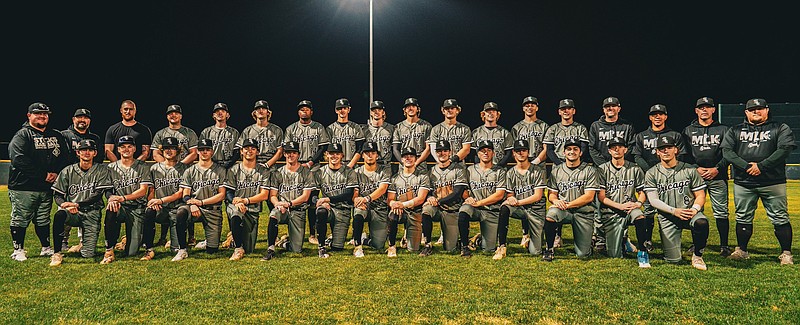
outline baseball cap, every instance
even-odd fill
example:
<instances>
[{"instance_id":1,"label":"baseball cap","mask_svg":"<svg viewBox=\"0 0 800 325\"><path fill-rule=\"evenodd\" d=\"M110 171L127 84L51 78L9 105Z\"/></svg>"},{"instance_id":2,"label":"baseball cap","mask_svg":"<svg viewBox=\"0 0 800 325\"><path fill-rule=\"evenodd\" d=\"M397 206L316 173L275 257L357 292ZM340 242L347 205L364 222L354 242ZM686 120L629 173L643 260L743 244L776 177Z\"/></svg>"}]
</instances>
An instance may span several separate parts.
<instances>
[{"instance_id":1,"label":"baseball cap","mask_svg":"<svg viewBox=\"0 0 800 325\"><path fill-rule=\"evenodd\" d=\"M412 155L416 156L417 154L416 149L412 147L406 147L401 150L401 156Z\"/></svg>"},{"instance_id":2,"label":"baseball cap","mask_svg":"<svg viewBox=\"0 0 800 325\"><path fill-rule=\"evenodd\" d=\"M603 107L610 106L619 106L620 104L619 99L615 97L607 97L607 98L603 100Z\"/></svg>"},{"instance_id":3,"label":"baseball cap","mask_svg":"<svg viewBox=\"0 0 800 325\"><path fill-rule=\"evenodd\" d=\"M418 100L415 98L406 98L404 102L404 107L411 105L419 106Z\"/></svg>"},{"instance_id":4,"label":"baseball cap","mask_svg":"<svg viewBox=\"0 0 800 325\"><path fill-rule=\"evenodd\" d=\"M270 108L268 102L264 100L259 100L255 102L253 110L255 110L259 108L264 108L269 110Z\"/></svg>"},{"instance_id":5,"label":"baseball cap","mask_svg":"<svg viewBox=\"0 0 800 325\"><path fill-rule=\"evenodd\" d=\"M335 108L348 107L350 107L350 104L348 99L346 98L339 98L341 99L337 99L335 103Z\"/></svg>"},{"instance_id":6,"label":"baseball cap","mask_svg":"<svg viewBox=\"0 0 800 325\"><path fill-rule=\"evenodd\" d=\"M449 141L443 140L439 140L436 142L436 146L435 151L447 150L451 150L451 146Z\"/></svg>"},{"instance_id":7,"label":"baseball cap","mask_svg":"<svg viewBox=\"0 0 800 325\"><path fill-rule=\"evenodd\" d=\"M124 135L126 136L122 136L118 139L117 144L118 146L124 144L128 144L135 145L135 139L134 137L129 135Z\"/></svg>"},{"instance_id":8,"label":"baseball cap","mask_svg":"<svg viewBox=\"0 0 800 325\"><path fill-rule=\"evenodd\" d=\"M477 142L477 149L478 151L484 148L489 148L493 150L494 150L494 145L491 141L487 140L480 140L478 141Z\"/></svg>"},{"instance_id":9,"label":"baseball cap","mask_svg":"<svg viewBox=\"0 0 800 325\"><path fill-rule=\"evenodd\" d=\"M754 98L747 101L745 109L748 110L759 108L769 108L769 107L766 100L758 98Z\"/></svg>"},{"instance_id":10,"label":"baseball cap","mask_svg":"<svg viewBox=\"0 0 800 325\"><path fill-rule=\"evenodd\" d=\"M165 137L162 141L161 147L162 149L167 148L178 148L179 146L179 141L177 138L173 137Z\"/></svg>"},{"instance_id":11,"label":"baseball cap","mask_svg":"<svg viewBox=\"0 0 800 325\"><path fill-rule=\"evenodd\" d=\"M539 104L537 98L532 96L527 96L529 97L525 97L522 102L522 105L524 105L528 103L533 103L538 105Z\"/></svg>"},{"instance_id":12,"label":"baseball cap","mask_svg":"<svg viewBox=\"0 0 800 325\"><path fill-rule=\"evenodd\" d=\"M328 145L326 151L330 153L332 153L336 152L341 153L343 152L342 145L338 143L332 143Z\"/></svg>"},{"instance_id":13,"label":"baseball cap","mask_svg":"<svg viewBox=\"0 0 800 325\"><path fill-rule=\"evenodd\" d=\"M576 146L580 148L580 141L576 138L569 138L571 139L567 139L564 143L564 146L563 146L565 149L570 146Z\"/></svg>"},{"instance_id":14,"label":"baseball cap","mask_svg":"<svg viewBox=\"0 0 800 325\"><path fill-rule=\"evenodd\" d=\"M97 150L95 141L91 139L85 139L83 140L82 140L78 143L77 150L82 150L86 149Z\"/></svg>"},{"instance_id":15,"label":"baseball cap","mask_svg":"<svg viewBox=\"0 0 800 325\"><path fill-rule=\"evenodd\" d=\"M225 103L219 102L214 105L212 112L214 112L217 110L221 109L227 111L228 111L228 107Z\"/></svg>"},{"instance_id":16,"label":"baseball cap","mask_svg":"<svg viewBox=\"0 0 800 325\"><path fill-rule=\"evenodd\" d=\"M307 107L313 110L313 106L311 101L307 100L303 100L298 103L297 108L299 109L303 107Z\"/></svg>"},{"instance_id":17,"label":"baseball cap","mask_svg":"<svg viewBox=\"0 0 800 325\"><path fill-rule=\"evenodd\" d=\"M199 140L197 147L199 149L207 148L212 149L213 149L213 141L210 139L204 138L206 139L203 139Z\"/></svg>"},{"instance_id":18,"label":"baseball cap","mask_svg":"<svg viewBox=\"0 0 800 325\"><path fill-rule=\"evenodd\" d=\"M378 144L375 142L369 141L371 142L366 142L362 145L361 152L377 152L378 150Z\"/></svg>"},{"instance_id":19,"label":"baseball cap","mask_svg":"<svg viewBox=\"0 0 800 325\"><path fill-rule=\"evenodd\" d=\"M83 108L78 108L73 115L73 117L84 116L91 118L91 112L89 109Z\"/></svg>"},{"instance_id":20,"label":"baseball cap","mask_svg":"<svg viewBox=\"0 0 800 325\"><path fill-rule=\"evenodd\" d=\"M42 113L42 112L50 114L51 112L49 108L46 104L39 102L37 102L30 105L29 105L28 109L28 113Z\"/></svg>"},{"instance_id":21,"label":"baseball cap","mask_svg":"<svg viewBox=\"0 0 800 325\"><path fill-rule=\"evenodd\" d=\"M500 111L498 106L497 103L493 102L486 102L483 107L483 111L494 110L499 112Z\"/></svg>"},{"instance_id":22,"label":"baseball cap","mask_svg":"<svg viewBox=\"0 0 800 325\"><path fill-rule=\"evenodd\" d=\"M182 114L182 107L176 104L172 104L174 105L169 105L166 110L166 114L168 114L172 112L177 112Z\"/></svg>"},{"instance_id":23,"label":"baseball cap","mask_svg":"<svg viewBox=\"0 0 800 325\"><path fill-rule=\"evenodd\" d=\"M249 147L253 147L257 148L259 147L259 143L258 140L251 138L246 138L248 139L244 139L243 142L241 146L242 148Z\"/></svg>"},{"instance_id":24,"label":"baseball cap","mask_svg":"<svg viewBox=\"0 0 800 325\"><path fill-rule=\"evenodd\" d=\"M286 152L299 152L299 146L298 142L292 141L290 141L283 144L282 147L285 153Z\"/></svg>"},{"instance_id":25,"label":"baseball cap","mask_svg":"<svg viewBox=\"0 0 800 325\"><path fill-rule=\"evenodd\" d=\"M649 111L649 115L651 115L655 113L659 113L667 114L667 109L665 105L661 104L656 104L652 106Z\"/></svg>"},{"instance_id":26,"label":"baseball cap","mask_svg":"<svg viewBox=\"0 0 800 325\"><path fill-rule=\"evenodd\" d=\"M573 100L571 99L562 99L559 103L558 109L571 108L575 108L575 104Z\"/></svg>"},{"instance_id":27,"label":"baseball cap","mask_svg":"<svg viewBox=\"0 0 800 325\"><path fill-rule=\"evenodd\" d=\"M443 103L442 107L444 108L455 107L459 107L459 106L456 99L446 99Z\"/></svg>"},{"instance_id":28,"label":"baseball cap","mask_svg":"<svg viewBox=\"0 0 800 325\"><path fill-rule=\"evenodd\" d=\"M381 101L374 101L370 103L370 110L375 109L385 109L384 103Z\"/></svg>"},{"instance_id":29,"label":"baseball cap","mask_svg":"<svg viewBox=\"0 0 800 325\"><path fill-rule=\"evenodd\" d=\"M512 150L529 150L529 143L526 139L515 140L514 142Z\"/></svg>"},{"instance_id":30,"label":"baseball cap","mask_svg":"<svg viewBox=\"0 0 800 325\"><path fill-rule=\"evenodd\" d=\"M661 148L671 146L676 146L676 141L673 137L665 136L660 136L657 141L657 148Z\"/></svg>"},{"instance_id":31,"label":"baseball cap","mask_svg":"<svg viewBox=\"0 0 800 325\"><path fill-rule=\"evenodd\" d=\"M627 144L627 143L624 139L620 137L616 137L608 141L607 146L609 148L615 145L619 145L626 146Z\"/></svg>"},{"instance_id":32,"label":"baseball cap","mask_svg":"<svg viewBox=\"0 0 800 325\"><path fill-rule=\"evenodd\" d=\"M708 97L702 97L702 98L697 99L695 108L703 106L715 106L714 101L712 98Z\"/></svg>"}]
</instances>

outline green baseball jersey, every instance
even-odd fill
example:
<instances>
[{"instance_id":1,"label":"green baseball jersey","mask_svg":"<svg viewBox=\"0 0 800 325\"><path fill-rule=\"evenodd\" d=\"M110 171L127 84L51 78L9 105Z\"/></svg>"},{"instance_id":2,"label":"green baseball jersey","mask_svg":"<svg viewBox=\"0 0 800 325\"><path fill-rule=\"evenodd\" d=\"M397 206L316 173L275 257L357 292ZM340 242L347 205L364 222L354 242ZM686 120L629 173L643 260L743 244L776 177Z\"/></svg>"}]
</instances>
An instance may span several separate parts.
<instances>
[{"instance_id":1,"label":"green baseball jersey","mask_svg":"<svg viewBox=\"0 0 800 325\"><path fill-rule=\"evenodd\" d=\"M175 137L179 142L180 152L178 156L180 160L184 159L189 153L190 149L196 148L198 143L198 137L194 130L184 126L182 126L176 130L166 127L156 132L156 133L153 137L152 143L150 146L151 150L155 150L160 149L163 139L167 137Z\"/></svg>"},{"instance_id":2,"label":"green baseball jersey","mask_svg":"<svg viewBox=\"0 0 800 325\"><path fill-rule=\"evenodd\" d=\"M188 165L178 162L172 167L168 166L163 162L153 164L150 168L150 174L153 181L154 193L154 198L163 198L172 195L180 190L180 184L183 174L188 167ZM165 204L161 207L168 208L176 208L182 204L182 200L181 199Z\"/></svg>"},{"instance_id":3,"label":"green baseball jersey","mask_svg":"<svg viewBox=\"0 0 800 325\"><path fill-rule=\"evenodd\" d=\"M378 165L376 171L370 172L365 169L364 165L356 167L355 171L358 177L359 191L359 195L363 197L370 195L373 192L382 184L391 184L391 167L383 165ZM387 209L387 196L385 192L382 196L377 199L370 201L369 206L370 209Z\"/></svg>"},{"instance_id":4,"label":"green baseball jersey","mask_svg":"<svg viewBox=\"0 0 800 325\"><path fill-rule=\"evenodd\" d=\"M514 125L512 129L512 133L515 140L527 140L529 144L529 157L537 157L540 152L544 149L544 136L548 127L547 123L539 119L529 123L523 120Z\"/></svg>"},{"instance_id":5,"label":"green baseball jersey","mask_svg":"<svg viewBox=\"0 0 800 325\"><path fill-rule=\"evenodd\" d=\"M576 122L566 126L559 122L550 126L547 130L542 143L549 145L551 144L555 146L555 152L558 157L563 160L565 159L564 154L564 143L568 140L577 140L588 144L588 132L586 128L583 124Z\"/></svg>"},{"instance_id":6,"label":"green baseball jersey","mask_svg":"<svg viewBox=\"0 0 800 325\"><path fill-rule=\"evenodd\" d=\"M645 175L644 190L646 192L657 191L659 199L671 207L684 209L689 208L693 205L694 199L694 191L702 190L706 188L706 183L693 166L682 162L678 162L676 166L672 168L666 168L661 163L657 164L648 170Z\"/></svg>"},{"instance_id":7,"label":"green baseball jersey","mask_svg":"<svg viewBox=\"0 0 800 325\"><path fill-rule=\"evenodd\" d=\"M350 188L354 189L358 187L358 174L355 173L353 169L343 165L339 169L335 170L331 169L329 164L326 165L319 168L315 173L315 180L317 185L320 190L322 197L333 197L344 193L346 189ZM353 207L352 197L342 202L331 203L331 206L344 209Z\"/></svg>"},{"instance_id":8,"label":"green baseball jersey","mask_svg":"<svg viewBox=\"0 0 800 325\"><path fill-rule=\"evenodd\" d=\"M152 184L150 169L146 163L135 158L131 166L127 167L122 164L122 160L118 160L107 165L114 190L115 195L128 195L139 189L141 185L151 186ZM135 204L146 205L147 199L146 195L132 201L126 201L122 204Z\"/></svg>"},{"instance_id":9,"label":"green baseball jersey","mask_svg":"<svg viewBox=\"0 0 800 325\"><path fill-rule=\"evenodd\" d=\"M92 165L88 170L84 171L80 168L78 163L66 167L59 173L57 178L52 187L52 190L65 196L67 201L75 203L81 203L85 202L91 197L93 192L109 190L113 188L108 168L104 165L96 164ZM104 201L100 200L95 208L101 208Z\"/></svg>"},{"instance_id":10,"label":"green baseball jersey","mask_svg":"<svg viewBox=\"0 0 800 325\"><path fill-rule=\"evenodd\" d=\"M427 173L416 170L410 174L405 174L403 170L400 170L392 179L388 192L396 194L396 201L407 201L416 197L421 189L431 190L431 184L429 176ZM420 209L421 205L415 208L416 209Z\"/></svg>"},{"instance_id":11,"label":"green baseball jersey","mask_svg":"<svg viewBox=\"0 0 800 325\"><path fill-rule=\"evenodd\" d=\"M294 172L290 171L285 164L270 174L269 189L276 190L278 199L280 201L290 202L298 197L302 196L304 190L308 190L312 191L316 189L316 185L313 173L306 166L300 166L298 170ZM301 205L291 207L297 209L304 210L308 208L307 202L303 202Z\"/></svg>"},{"instance_id":12,"label":"green baseball jersey","mask_svg":"<svg viewBox=\"0 0 800 325\"><path fill-rule=\"evenodd\" d=\"M577 168L571 168L565 163L553 167L547 186L549 191L553 191L558 193L558 199L566 201L572 201L578 198L590 190L599 191L601 188L597 168L590 166L585 162L582 162ZM585 210L591 209L590 204L579 208Z\"/></svg>"},{"instance_id":13,"label":"green baseball jersey","mask_svg":"<svg viewBox=\"0 0 800 325\"><path fill-rule=\"evenodd\" d=\"M213 125L208 127L207 127L201 132L200 137L202 139L211 139L213 142L213 153L212 160L217 163L230 161L234 154L234 148L239 138L240 134L238 130L230 126L226 126L226 128L218 128Z\"/></svg>"},{"instance_id":14,"label":"green baseball jersey","mask_svg":"<svg viewBox=\"0 0 800 325\"><path fill-rule=\"evenodd\" d=\"M476 200L482 200L494 194L499 190L506 191L506 172L501 166L494 166L489 169L482 169L479 164L474 164L467 168L470 193ZM501 205L503 200L502 199L493 204L482 207L483 208L494 211L499 211Z\"/></svg>"},{"instance_id":15,"label":"green baseball jersey","mask_svg":"<svg viewBox=\"0 0 800 325\"><path fill-rule=\"evenodd\" d=\"M440 199L444 198L453 193L454 187L458 185L467 187L469 186L468 177L468 173L464 167L459 164L450 163L447 168L441 168L438 164L432 167L429 172L429 176L431 184L431 191L428 195ZM443 208L449 211L454 211L458 209L463 202L463 200L460 196L453 206Z\"/></svg>"},{"instance_id":16,"label":"green baseball jersey","mask_svg":"<svg viewBox=\"0 0 800 325\"><path fill-rule=\"evenodd\" d=\"M433 144L440 140L444 140L450 142L451 149L451 157L455 156L458 151L466 144L470 144L473 142L472 133L469 127L462 123L458 122L452 126L448 125L444 122L443 122L431 128L431 132L427 142Z\"/></svg>"},{"instance_id":17,"label":"green baseball jersey","mask_svg":"<svg viewBox=\"0 0 800 325\"><path fill-rule=\"evenodd\" d=\"M494 164L498 164L503 159L505 154L505 150L510 150L513 146L513 136L509 131L501 126L498 126L493 128L489 128L485 126L480 126L472 131L472 139L490 140L494 146L494 151L495 153L493 161Z\"/></svg>"},{"instance_id":18,"label":"green baseball jersey","mask_svg":"<svg viewBox=\"0 0 800 325\"><path fill-rule=\"evenodd\" d=\"M350 121L345 123L333 122L327 128L329 134L331 138L331 143L337 143L341 144L344 157L344 161L348 161L352 160L356 152L356 142L366 140L362 128L357 123Z\"/></svg>"},{"instance_id":19,"label":"green baseball jersey","mask_svg":"<svg viewBox=\"0 0 800 325\"><path fill-rule=\"evenodd\" d=\"M234 197L248 198L257 195L263 189L269 189L269 171L262 165L256 164L255 168L251 169L243 166L242 162L238 162L231 168L227 172L226 178L222 185L229 191L234 191ZM246 205L249 212L261 212L262 208L261 202Z\"/></svg>"},{"instance_id":20,"label":"green baseball jersey","mask_svg":"<svg viewBox=\"0 0 800 325\"><path fill-rule=\"evenodd\" d=\"M392 148L393 134L395 129L394 125L384 122L381 126L377 127L370 124L362 125L362 129L366 142L374 142L378 144L379 161L386 163L392 161Z\"/></svg>"},{"instance_id":21,"label":"green baseball jersey","mask_svg":"<svg viewBox=\"0 0 800 325\"><path fill-rule=\"evenodd\" d=\"M214 163L208 168L201 167L199 163L197 163L186 170L183 175L180 185L181 188L187 188L191 190L190 196L195 199L202 200L210 198L218 193L219 188L223 187L223 183L226 178L226 170L220 166Z\"/></svg>"},{"instance_id":22,"label":"green baseball jersey","mask_svg":"<svg viewBox=\"0 0 800 325\"><path fill-rule=\"evenodd\" d=\"M422 119L421 119L415 123L409 123L406 119L395 125L392 143L399 143L401 148L409 147L414 148L419 155L426 149L426 142L430 136L432 127L430 123Z\"/></svg>"},{"instance_id":23,"label":"green baseball jersey","mask_svg":"<svg viewBox=\"0 0 800 325\"><path fill-rule=\"evenodd\" d=\"M284 142L295 141L300 145L299 152L300 150L299 161L303 162L311 160L316 154L319 146L331 143L331 138L326 128L318 122L314 121L308 124L303 124L298 121L287 127L284 137Z\"/></svg>"},{"instance_id":24,"label":"green baseball jersey","mask_svg":"<svg viewBox=\"0 0 800 325\"><path fill-rule=\"evenodd\" d=\"M272 123L271 123L264 127L254 124L247 127L242 131L236 144L235 149L238 150L242 148L242 144L245 139L254 139L258 141L259 147L259 151L256 161L260 164L264 164L268 161L273 158L278 149L281 145L284 138L284 132L280 127Z\"/></svg>"},{"instance_id":25,"label":"green baseball jersey","mask_svg":"<svg viewBox=\"0 0 800 325\"><path fill-rule=\"evenodd\" d=\"M611 200L618 203L635 202L637 199L636 195L638 191L642 191L644 187L644 173L638 165L629 161L625 161L622 167L617 168L611 161L602 164L598 167L600 179L600 187L605 190L605 196ZM602 209L606 212L612 211L610 207L604 205Z\"/></svg>"},{"instance_id":26,"label":"green baseball jersey","mask_svg":"<svg viewBox=\"0 0 800 325\"><path fill-rule=\"evenodd\" d=\"M517 200L522 200L534 195L536 189L542 189L546 188L546 173L545 169L537 165L531 164L529 168L521 171L514 167L509 168L506 173L506 182L505 186L506 192L513 194ZM542 195L541 199L532 205L536 208L544 208L546 203L545 195Z\"/></svg>"}]
</instances>

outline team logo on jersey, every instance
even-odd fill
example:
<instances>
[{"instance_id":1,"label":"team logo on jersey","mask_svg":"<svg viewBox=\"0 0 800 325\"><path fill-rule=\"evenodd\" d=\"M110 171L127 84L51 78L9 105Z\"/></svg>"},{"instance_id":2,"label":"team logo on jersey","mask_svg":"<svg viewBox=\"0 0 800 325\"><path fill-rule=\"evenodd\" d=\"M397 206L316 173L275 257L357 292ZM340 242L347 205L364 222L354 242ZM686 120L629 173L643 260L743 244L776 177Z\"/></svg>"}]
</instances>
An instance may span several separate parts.
<instances>
[{"instance_id":1,"label":"team logo on jersey","mask_svg":"<svg viewBox=\"0 0 800 325\"><path fill-rule=\"evenodd\" d=\"M40 150L53 149L52 154L57 157L60 155L60 147L58 143L58 139L55 137L46 137L48 138L40 137L33 138L34 142L34 147L36 150Z\"/></svg>"},{"instance_id":2,"label":"team logo on jersey","mask_svg":"<svg viewBox=\"0 0 800 325\"><path fill-rule=\"evenodd\" d=\"M742 130L739 136L739 140L744 143L748 143L747 147L750 148L755 147L759 147L761 142L765 142L771 140L771 130L763 131L750 131Z\"/></svg>"},{"instance_id":3,"label":"team logo on jersey","mask_svg":"<svg viewBox=\"0 0 800 325\"><path fill-rule=\"evenodd\" d=\"M135 184L139 184L141 180L141 177L135 177L131 178L126 178L119 180L114 180L113 183L114 187L118 189L128 187Z\"/></svg>"},{"instance_id":4,"label":"team logo on jersey","mask_svg":"<svg viewBox=\"0 0 800 325\"><path fill-rule=\"evenodd\" d=\"M93 190L96 184L92 182L88 183L80 184L73 184L69 186L67 193L68 196L72 196L76 195L81 192L92 190Z\"/></svg>"},{"instance_id":5,"label":"team logo on jersey","mask_svg":"<svg viewBox=\"0 0 800 325\"><path fill-rule=\"evenodd\" d=\"M193 189L196 189L208 186L212 186L216 187L219 185L220 181L219 179L212 179L208 180L201 180L195 181L191 184Z\"/></svg>"},{"instance_id":6,"label":"team logo on jersey","mask_svg":"<svg viewBox=\"0 0 800 325\"><path fill-rule=\"evenodd\" d=\"M280 194L281 193L290 193L295 192L293 193L300 194L301 191L302 193L303 188L303 184L296 184L298 183L291 184L284 182L282 182L279 186L278 190Z\"/></svg>"},{"instance_id":7,"label":"team logo on jersey","mask_svg":"<svg viewBox=\"0 0 800 325\"><path fill-rule=\"evenodd\" d=\"M557 182L557 188L559 189L559 193L564 193L572 189L584 187L588 181L584 180L576 180L574 181L569 181Z\"/></svg>"},{"instance_id":8,"label":"team logo on jersey","mask_svg":"<svg viewBox=\"0 0 800 325\"><path fill-rule=\"evenodd\" d=\"M618 191L622 189L628 189L632 188L636 185L635 184L634 180L621 180L615 183L608 183L605 185L607 193L613 193Z\"/></svg>"},{"instance_id":9,"label":"team logo on jersey","mask_svg":"<svg viewBox=\"0 0 800 325\"><path fill-rule=\"evenodd\" d=\"M691 143L693 147L697 147L701 151L710 150L713 148L710 146L719 146L721 143L721 139L722 135L716 135L705 134L697 136L691 135Z\"/></svg>"},{"instance_id":10,"label":"team logo on jersey","mask_svg":"<svg viewBox=\"0 0 800 325\"><path fill-rule=\"evenodd\" d=\"M474 181L470 181L469 184L470 184L470 188L471 190L492 189L496 188L497 182L498 181L490 181L484 182Z\"/></svg>"},{"instance_id":11,"label":"team logo on jersey","mask_svg":"<svg viewBox=\"0 0 800 325\"><path fill-rule=\"evenodd\" d=\"M691 181L687 180L682 180L684 181L675 182L667 184L657 184L657 187L659 194L669 191L671 191L684 192L685 188L689 186Z\"/></svg>"},{"instance_id":12,"label":"team logo on jersey","mask_svg":"<svg viewBox=\"0 0 800 325\"><path fill-rule=\"evenodd\" d=\"M602 131L598 132L598 134L599 140L603 142L603 143L607 142L616 138L625 138L625 131L614 130L611 130L607 131Z\"/></svg>"},{"instance_id":13,"label":"team logo on jersey","mask_svg":"<svg viewBox=\"0 0 800 325\"><path fill-rule=\"evenodd\" d=\"M167 186L175 187L177 189L178 186L181 180L181 178L155 178L154 183L154 187L157 189Z\"/></svg>"},{"instance_id":14,"label":"team logo on jersey","mask_svg":"<svg viewBox=\"0 0 800 325\"><path fill-rule=\"evenodd\" d=\"M528 185L522 185L514 188L513 190L516 196L517 195L523 196L529 193L533 193L535 189L535 186L531 184L526 184Z\"/></svg>"}]
</instances>

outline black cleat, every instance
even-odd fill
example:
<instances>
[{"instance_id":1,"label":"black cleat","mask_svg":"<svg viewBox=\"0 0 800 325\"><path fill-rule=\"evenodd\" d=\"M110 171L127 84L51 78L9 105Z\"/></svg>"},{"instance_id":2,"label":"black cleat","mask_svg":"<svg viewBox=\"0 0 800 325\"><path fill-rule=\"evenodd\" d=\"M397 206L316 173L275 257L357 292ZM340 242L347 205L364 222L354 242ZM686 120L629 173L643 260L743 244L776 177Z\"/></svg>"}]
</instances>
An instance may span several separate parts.
<instances>
[{"instance_id":1,"label":"black cleat","mask_svg":"<svg viewBox=\"0 0 800 325\"><path fill-rule=\"evenodd\" d=\"M423 257L432 255L433 251L431 246L424 246L420 251L419 256L421 256Z\"/></svg>"},{"instance_id":2,"label":"black cleat","mask_svg":"<svg viewBox=\"0 0 800 325\"><path fill-rule=\"evenodd\" d=\"M472 251L467 246L463 246L461 249L461 256L465 258L470 258L472 255Z\"/></svg>"},{"instance_id":3,"label":"black cleat","mask_svg":"<svg viewBox=\"0 0 800 325\"><path fill-rule=\"evenodd\" d=\"M269 248L267 252L261 260L264 261L268 261L274 258L276 253L274 250L270 249Z\"/></svg>"},{"instance_id":4,"label":"black cleat","mask_svg":"<svg viewBox=\"0 0 800 325\"><path fill-rule=\"evenodd\" d=\"M542 256L542 260L549 262L552 262L554 259L554 251L551 249L547 249L543 251Z\"/></svg>"},{"instance_id":5,"label":"black cleat","mask_svg":"<svg viewBox=\"0 0 800 325\"><path fill-rule=\"evenodd\" d=\"M727 257L731 255L732 253L732 251L730 247L728 246L721 246L720 249L720 255L723 257Z\"/></svg>"},{"instance_id":6,"label":"black cleat","mask_svg":"<svg viewBox=\"0 0 800 325\"><path fill-rule=\"evenodd\" d=\"M648 241L650 240L646 241L643 244L644 247L647 252L650 253L654 251L654 247L652 241Z\"/></svg>"}]
</instances>

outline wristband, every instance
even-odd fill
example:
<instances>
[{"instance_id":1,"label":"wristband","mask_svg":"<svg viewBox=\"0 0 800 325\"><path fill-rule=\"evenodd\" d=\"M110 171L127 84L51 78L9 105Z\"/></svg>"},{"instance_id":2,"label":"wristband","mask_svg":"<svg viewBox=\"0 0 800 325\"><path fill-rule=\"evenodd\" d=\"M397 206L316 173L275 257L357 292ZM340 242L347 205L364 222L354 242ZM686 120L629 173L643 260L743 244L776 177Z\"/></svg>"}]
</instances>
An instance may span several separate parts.
<instances>
[{"instance_id":1,"label":"wristband","mask_svg":"<svg viewBox=\"0 0 800 325\"><path fill-rule=\"evenodd\" d=\"M535 165L537 165L541 162L538 157L536 158L531 162Z\"/></svg>"},{"instance_id":2,"label":"wristband","mask_svg":"<svg viewBox=\"0 0 800 325\"><path fill-rule=\"evenodd\" d=\"M200 206L203 206L204 204L203 200L200 200L200 204L201 202Z\"/></svg>"},{"instance_id":3,"label":"wristband","mask_svg":"<svg viewBox=\"0 0 800 325\"><path fill-rule=\"evenodd\" d=\"M408 200L410 201L406 201L402 203L403 207L405 208L409 208L413 207L414 203L413 200Z\"/></svg>"},{"instance_id":4,"label":"wristband","mask_svg":"<svg viewBox=\"0 0 800 325\"><path fill-rule=\"evenodd\" d=\"M698 212L700 211L701 207L699 205L695 204L690 208L693 209Z\"/></svg>"},{"instance_id":5,"label":"wristband","mask_svg":"<svg viewBox=\"0 0 800 325\"><path fill-rule=\"evenodd\" d=\"M163 205L164 203L163 199L159 199L160 201L160 205Z\"/></svg>"},{"instance_id":6,"label":"wristband","mask_svg":"<svg viewBox=\"0 0 800 325\"><path fill-rule=\"evenodd\" d=\"M184 198L183 199L184 203L188 203L188 202L191 198L191 196L187 195L182 197Z\"/></svg>"},{"instance_id":7,"label":"wristband","mask_svg":"<svg viewBox=\"0 0 800 325\"><path fill-rule=\"evenodd\" d=\"M122 196L123 202L128 200L126 199L125 195Z\"/></svg>"},{"instance_id":8,"label":"wristband","mask_svg":"<svg viewBox=\"0 0 800 325\"><path fill-rule=\"evenodd\" d=\"M461 159L460 158L458 155L456 155L452 157L451 156L450 160L452 163L456 163L460 162Z\"/></svg>"},{"instance_id":9,"label":"wristband","mask_svg":"<svg viewBox=\"0 0 800 325\"><path fill-rule=\"evenodd\" d=\"M248 198L245 198L247 201L248 206L250 203L250 199Z\"/></svg>"},{"instance_id":10,"label":"wristband","mask_svg":"<svg viewBox=\"0 0 800 325\"><path fill-rule=\"evenodd\" d=\"M372 201L371 196L367 195L369 196L366 196L367 203L371 202Z\"/></svg>"},{"instance_id":11,"label":"wristband","mask_svg":"<svg viewBox=\"0 0 800 325\"><path fill-rule=\"evenodd\" d=\"M292 201L288 201L289 207L292 207L293 206Z\"/></svg>"}]
</instances>

